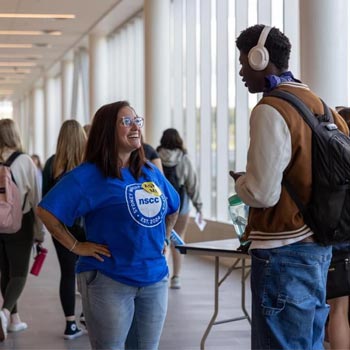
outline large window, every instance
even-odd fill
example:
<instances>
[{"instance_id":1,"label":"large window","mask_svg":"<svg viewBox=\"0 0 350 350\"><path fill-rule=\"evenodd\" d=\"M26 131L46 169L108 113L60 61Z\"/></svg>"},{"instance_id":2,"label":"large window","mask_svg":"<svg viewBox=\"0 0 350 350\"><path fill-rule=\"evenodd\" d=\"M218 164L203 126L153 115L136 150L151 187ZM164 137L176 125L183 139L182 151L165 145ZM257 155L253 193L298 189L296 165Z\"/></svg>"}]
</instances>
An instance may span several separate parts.
<instances>
[{"instance_id":1,"label":"large window","mask_svg":"<svg viewBox=\"0 0 350 350\"><path fill-rule=\"evenodd\" d=\"M11 102L9 101L0 101L0 119L8 118L12 118L13 112L13 107Z\"/></svg>"},{"instance_id":2,"label":"large window","mask_svg":"<svg viewBox=\"0 0 350 350\"><path fill-rule=\"evenodd\" d=\"M110 71L109 78L109 98L111 101L126 100L130 101L140 115L144 115L144 48L143 21L141 16L136 16L120 27L115 30L108 38L108 66Z\"/></svg>"}]
</instances>

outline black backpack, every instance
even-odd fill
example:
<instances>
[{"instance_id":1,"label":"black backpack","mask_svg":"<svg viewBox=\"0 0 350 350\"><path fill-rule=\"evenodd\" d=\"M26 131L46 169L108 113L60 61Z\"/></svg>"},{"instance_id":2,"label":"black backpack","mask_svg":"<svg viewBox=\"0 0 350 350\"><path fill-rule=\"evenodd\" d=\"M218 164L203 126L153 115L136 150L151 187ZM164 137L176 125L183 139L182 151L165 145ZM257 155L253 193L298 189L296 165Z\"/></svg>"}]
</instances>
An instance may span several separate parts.
<instances>
[{"instance_id":1,"label":"black backpack","mask_svg":"<svg viewBox=\"0 0 350 350\"><path fill-rule=\"evenodd\" d=\"M164 166L163 164L163 172L165 176L175 189L178 193L180 197L180 204L179 211L181 211L183 205L185 193L185 187L184 185L180 185L178 175L177 177L176 170L176 165L174 166Z\"/></svg>"},{"instance_id":2,"label":"black backpack","mask_svg":"<svg viewBox=\"0 0 350 350\"><path fill-rule=\"evenodd\" d=\"M329 107L322 101L324 108L324 115L314 115L306 105L297 97L293 94L286 91L275 90L264 95L267 96L272 96L280 98L290 103L299 113L312 130L312 188L311 199L309 203L305 205L303 204L290 184L284 178L283 183L291 197L295 202L303 216L305 222L313 231L315 235L315 239L321 244L328 245L346 241L350 241L350 138L339 130L335 124Z\"/></svg>"}]
</instances>

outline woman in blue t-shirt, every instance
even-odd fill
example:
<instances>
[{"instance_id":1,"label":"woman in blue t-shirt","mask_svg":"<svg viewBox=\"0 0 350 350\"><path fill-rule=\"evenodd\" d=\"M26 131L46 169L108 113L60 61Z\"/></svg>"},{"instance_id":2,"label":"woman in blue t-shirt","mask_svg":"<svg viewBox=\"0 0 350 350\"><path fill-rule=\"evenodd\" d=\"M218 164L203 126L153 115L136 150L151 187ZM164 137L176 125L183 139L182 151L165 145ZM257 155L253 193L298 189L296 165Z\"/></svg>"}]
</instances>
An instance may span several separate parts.
<instances>
[{"instance_id":1,"label":"woman in blue t-shirt","mask_svg":"<svg viewBox=\"0 0 350 350\"><path fill-rule=\"evenodd\" d=\"M166 244L178 215L179 197L177 193L157 168L146 160L141 145L141 130L144 121L125 100L102 106L96 113L89 134L84 163L66 174L60 181L44 198L39 205L38 214L50 232L60 243L80 257L77 264L78 283L82 298L85 317L92 349L125 349L132 349L157 350L167 310L168 278L168 268L165 256ZM75 219L82 216L85 220L87 242L78 242L66 227L72 225Z\"/></svg>"}]
</instances>

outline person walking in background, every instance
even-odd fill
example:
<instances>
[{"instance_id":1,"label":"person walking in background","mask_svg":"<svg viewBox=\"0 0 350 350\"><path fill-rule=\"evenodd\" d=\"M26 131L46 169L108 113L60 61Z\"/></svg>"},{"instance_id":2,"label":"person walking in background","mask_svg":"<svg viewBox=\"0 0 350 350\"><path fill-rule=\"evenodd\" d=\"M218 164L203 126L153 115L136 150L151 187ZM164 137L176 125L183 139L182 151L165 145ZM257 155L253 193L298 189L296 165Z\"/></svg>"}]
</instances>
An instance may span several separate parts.
<instances>
[{"instance_id":1,"label":"person walking in background","mask_svg":"<svg viewBox=\"0 0 350 350\"><path fill-rule=\"evenodd\" d=\"M341 115L343 119L344 119L350 129L350 107L336 107L336 109L339 115Z\"/></svg>"},{"instance_id":2,"label":"person walking in background","mask_svg":"<svg viewBox=\"0 0 350 350\"><path fill-rule=\"evenodd\" d=\"M141 131L144 121L125 100L101 106L94 116L88 140L84 163L70 172L47 194L38 206L38 214L52 235L70 251L80 256L77 267L79 289L82 296L83 306L92 349L107 349L116 350L125 349L156 350L158 346L167 310L168 282L168 268L165 256L166 244L178 215L179 196L162 174L152 163L146 161L141 143ZM80 216L84 216L87 242L78 241L67 229Z\"/></svg>"},{"instance_id":3,"label":"person walking in background","mask_svg":"<svg viewBox=\"0 0 350 350\"><path fill-rule=\"evenodd\" d=\"M87 137L89 136L89 133L91 128L91 124L85 124L83 127L83 128L85 132Z\"/></svg>"},{"instance_id":4,"label":"person walking in background","mask_svg":"<svg viewBox=\"0 0 350 350\"><path fill-rule=\"evenodd\" d=\"M350 350L350 337L349 314L349 296L343 296L335 298L329 299L328 298L327 302L330 306L329 320L328 325L328 337L330 345L330 350ZM338 245L333 246L333 256L346 252L350 251L350 243L343 243ZM337 112L341 115L346 122L350 128L350 108L346 107L341 108L337 108Z\"/></svg>"},{"instance_id":5,"label":"person walking in background","mask_svg":"<svg viewBox=\"0 0 350 350\"><path fill-rule=\"evenodd\" d=\"M350 296L346 295L326 300L330 307L329 317L327 326L328 339L330 346L330 350L350 350L350 337L349 314L349 297ZM345 253L349 253L350 249L350 243L345 243L341 244L338 244L332 247L332 252L334 257L338 256ZM344 285L348 281L343 281Z\"/></svg>"},{"instance_id":6,"label":"person walking in background","mask_svg":"<svg viewBox=\"0 0 350 350\"><path fill-rule=\"evenodd\" d=\"M35 154L32 154L31 157L33 161L36 166L37 172L38 181L40 188L40 192L42 189L42 172L43 170L41 162L39 155Z\"/></svg>"},{"instance_id":7,"label":"person walking in background","mask_svg":"<svg viewBox=\"0 0 350 350\"><path fill-rule=\"evenodd\" d=\"M282 183L284 179L293 186L296 194L305 206L310 201L312 184L312 131L295 108L286 101L263 94L263 97L253 109L250 116L250 140L245 173L229 172L235 181L235 189L242 201L250 207L247 227L245 235L251 242L249 253L251 258L252 324L251 336L252 349L323 349L324 329L329 307L326 303L326 279L331 256L331 247L318 244L313 238L314 233L306 224L297 206ZM236 40L241 68L239 74L250 93L267 93L273 90L283 90L293 94L303 101L314 114L323 114L324 110L322 102L307 86L294 78L288 67L291 48L290 41L280 30L262 25L256 25L243 30ZM335 123L341 131L348 133L347 125L336 112L332 111Z\"/></svg>"},{"instance_id":8,"label":"person walking in background","mask_svg":"<svg viewBox=\"0 0 350 350\"><path fill-rule=\"evenodd\" d=\"M86 144L86 134L83 128L77 120L66 120L62 125L59 133L57 142L56 153L49 158L46 163L43 172L43 188L42 195L45 196L54 185L60 181L64 175L82 163ZM56 251L59 263L61 274L59 290L60 299L66 320L66 325L64 333L64 338L69 340L74 339L84 334L84 330L77 328L75 313L75 298L76 280L75 267L78 257L75 253L70 251L53 236L53 241ZM82 242L85 238L84 226L81 219L78 219L69 229L76 239ZM83 316L81 316L83 323L84 321Z\"/></svg>"},{"instance_id":9,"label":"person walking in background","mask_svg":"<svg viewBox=\"0 0 350 350\"><path fill-rule=\"evenodd\" d=\"M7 331L11 332L15 332L24 330L28 327L26 323L21 321L18 311L18 307L17 302L20 297L25 285L28 273L31 250L34 242L40 244L44 240L42 223L37 218L34 211L41 197L37 176L36 168L30 156L23 153L22 144L19 131L14 121L10 119L0 119L0 162L4 163L17 154L10 167L12 174L20 193L23 215L21 227L18 232L10 234L3 232L0 233L0 261L1 283L1 291L3 298L2 308L0 312L0 341L4 341L7 336Z\"/></svg>"},{"instance_id":10,"label":"person walking in background","mask_svg":"<svg viewBox=\"0 0 350 350\"><path fill-rule=\"evenodd\" d=\"M164 131L160 141L160 145L156 148L162 162L163 170L164 174L179 192L180 196L180 207L179 216L176 222L174 229L184 241L189 220L190 206L190 199L199 215L199 221L202 221L202 202L200 196L197 175L185 148L181 137L176 129L170 128ZM171 289L177 289L181 288L181 273L183 257L171 244L171 252L173 260L173 274L170 283Z\"/></svg>"},{"instance_id":11,"label":"person walking in background","mask_svg":"<svg viewBox=\"0 0 350 350\"><path fill-rule=\"evenodd\" d=\"M153 163L161 172L163 172L162 163L160 158L156 150L150 145L146 143L142 142L142 147L143 147L146 159L147 159Z\"/></svg>"}]
</instances>

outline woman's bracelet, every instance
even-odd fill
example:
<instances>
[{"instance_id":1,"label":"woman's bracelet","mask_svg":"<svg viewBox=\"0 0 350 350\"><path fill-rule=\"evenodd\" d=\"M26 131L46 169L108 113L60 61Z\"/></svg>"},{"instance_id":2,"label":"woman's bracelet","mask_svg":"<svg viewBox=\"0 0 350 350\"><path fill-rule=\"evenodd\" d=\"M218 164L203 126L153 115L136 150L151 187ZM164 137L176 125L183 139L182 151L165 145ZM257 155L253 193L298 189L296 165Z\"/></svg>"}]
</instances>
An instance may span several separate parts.
<instances>
[{"instance_id":1,"label":"woman's bracelet","mask_svg":"<svg viewBox=\"0 0 350 350\"><path fill-rule=\"evenodd\" d=\"M73 245L69 251L72 252L78 243L78 239L77 241L76 239Z\"/></svg>"}]
</instances>

